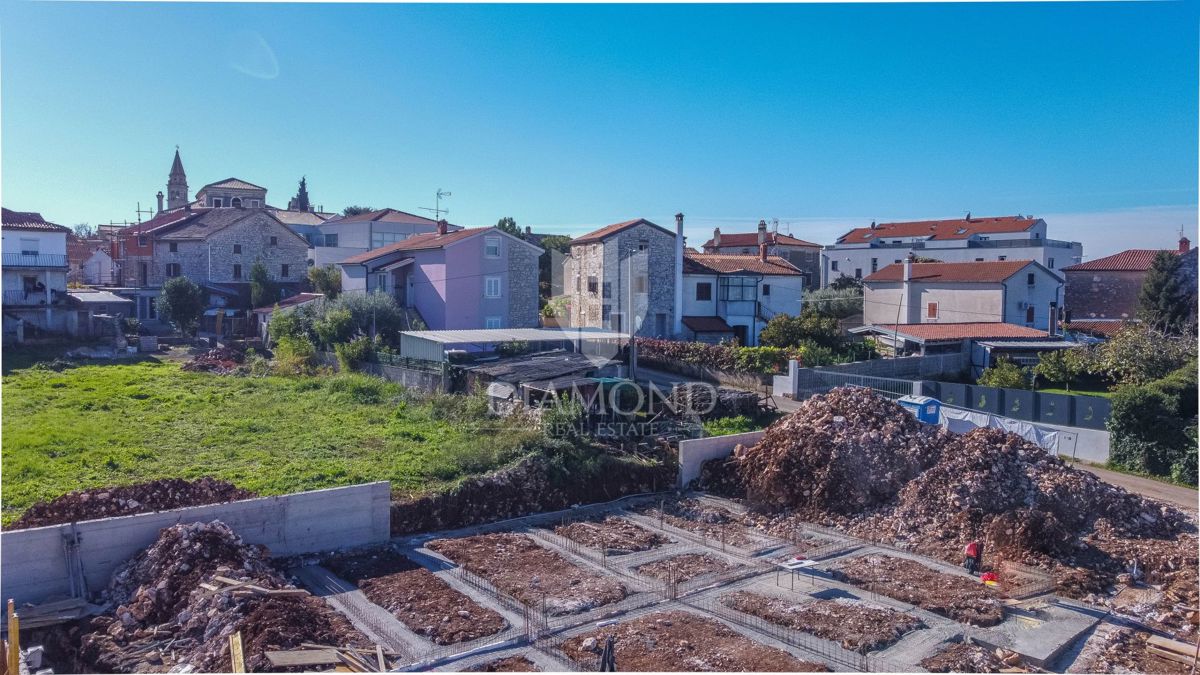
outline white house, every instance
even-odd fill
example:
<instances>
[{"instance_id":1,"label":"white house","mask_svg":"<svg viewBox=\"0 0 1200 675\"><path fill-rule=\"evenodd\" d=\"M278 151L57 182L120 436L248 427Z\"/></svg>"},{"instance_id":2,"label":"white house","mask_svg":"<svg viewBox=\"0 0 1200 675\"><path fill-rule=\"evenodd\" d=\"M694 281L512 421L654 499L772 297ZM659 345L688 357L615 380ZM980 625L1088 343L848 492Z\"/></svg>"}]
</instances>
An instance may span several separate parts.
<instances>
[{"instance_id":1,"label":"white house","mask_svg":"<svg viewBox=\"0 0 1200 675\"><path fill-rule=\"evenodd\" d=\"M969 215L962 219L883 223L854 229L839 238L836 244L826 246L822 254L821 278L823 287L840 277L864 278L891 264L899 264L910 254L945 262L974 262L1032 260L1051 270L1057 270L1082 261L1082 243L1047 239L1047 226L1044 220L1030 216L1015 216L974 218Z\"/></svg>"},{"instance_id":2,"label":"white house","mask_svg":"<svg viewBox=\"0 0 1200 675\"><path fill-rule=\"evenodd\" d=\"M895 324L1000 322L1046 330L1051 330L1052 311L1055 315L1063 300L1063 278L1037 262L1028 260L993 262L945 263L915 263L908 259L899 264L892 264L865 278L863 284L865 325Z\"/></svg>"},{"instance_id":3,"label":"white house","mask_svg":"<svg viewBox=\"0 0 1200 675\"><path fill-rule=\"evenodd\" d=\"M2 212L2 239L4 333L22 339L27 336L27 328L31 325L40 329L58 332L74 332L74 326L70 324L74 313L68 310L67 281L68 264L66 247L68 228L45 221L39 213L11 211L5 208Z\"/></svg>"},{"instance_id":4,"label":"white house","mask_svg":"<svg viewBox=\"0 0 1200 675\"><path fill-rule=\"evenodd\" d=\"M309 253L314 265L321 266L339 263L352 256L400 242L419 234L436 232L438 228L437 221L391 208L387 208L350 216L337 216L324 220L313 217L308 223L294 222L288 224L291 228L309 241L312 246ZM447 230L451 232L464 229L458 225L447 224Z\"/></svg>"},{"instance_id":5,"label":"white house","mask_svg":"<svg viewBox=\"0 0 1200 675\"><path fill-rule=\"evenodd\" d=\"M770 319L777 314L799 315L804 285L804 272L780 256L765 255L765 248L760 248L760 255L685 254L683 270L683 313L684 339L712 342L735 338L744 346L757 346L759 333Z\"/></svg>"}]
</instances>

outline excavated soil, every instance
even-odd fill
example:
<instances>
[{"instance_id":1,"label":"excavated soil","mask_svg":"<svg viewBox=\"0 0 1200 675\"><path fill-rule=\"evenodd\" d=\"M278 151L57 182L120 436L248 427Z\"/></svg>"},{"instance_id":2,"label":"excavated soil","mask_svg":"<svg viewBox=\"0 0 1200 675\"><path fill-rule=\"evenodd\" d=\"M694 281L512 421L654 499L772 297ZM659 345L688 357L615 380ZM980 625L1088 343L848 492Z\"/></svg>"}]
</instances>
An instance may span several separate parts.
<instances>
[{"instance_id":1,"label":"excavated soil","mask_svg":"<svg viewBox=\"0 0 1200 675\"><path fill-rule=\"evenodd\" d=\"M740 591L721 597L722 604L735 610L756 616L778 625L797 630L840 643L843 648L863 654L889 646L911 631L925 626L917 617L890 609L875 607L851 600L816 600L799 603L746 591Z\"/></svg>"},{"instance_id":2,"label":"excavated soil","mask_svg":"<svg viewBox=\"0 0 1200 675\"><path fill-rule=\"evenodd\" d=\"M744 528L740 517L726 509L710 505L694 498L677 501L667 502L660 508L652 505L641 508L639 512L648 517L660 519L666 524L713 540L720 541L733 546L745 546L753 542Z\"/></svg>"},{"instance_id":3,"label":"excavated soil","mask_svg":"<svg viewBox=\"0 0 1200 675\"><path fill-rule=\"evenodd\" d=\"M961 673L997 673L1007 666L995 655L993 651L984 647L966 642L955 642L944 647L934 654L921 661L920 665L929 672L942 673L950 672Z\"/></svg>"},{"instance_id":4,"label":"excavated soil","mask_svg":"<svg viewBox=\"0 0 1200 675\"><path fill-rule=\"evenodd\" d=\"M238 488L227 482L205 477L196 480L164 479L126 486L75 491L46 502L39 502L30 507L6 529L22 529L104 518L144 513L254 498L256 494Z\"/></svg>"},{"instance_id":5,"label":"excavated soil","mask_svg":"<svg viewBox=\"0 0 1200 675\"><path fill-rule=\"evenodd\" d=\"M880 555L867 555L849 560L833 571L835 578L867 590L908 603L961 622L983 627L997 625L1004 619L1001 601L982 584L970 578L938 572L912 560Z\"/></svg>"},{"instance_id":6,"label":"excavated soil","mask_svg":"<svg viewBox=\"0 0 1200 675\"><path fill-rule=\"evenodd\" d=\"M1149 652L1147 640L1149 633L1127 629L1121 629L1110 634L1098 653L1086 664L1087 672L1100 673L1129 673L1183 674L1190 672L1190 666ZM1193 635L1190 641L1195 641Z\"/></svg>"},{"instance_id":7,"label":"excavated soil","mask_svg":"<svg viewBox=\"0 0 1200 675\"><path fill-rule=\"evenodd\" d=\"M605 551L607 555L619 555L650 550L672 542L665 536L648 530L628 520L614 516L610 516L600 521L588 520L559 526L554 529L555 534L565 537L586 547L601 551Z\"/></svg>"},{"instance_id":8,"label":"excavated soil","mask_svg":"<svg viewBox=\"0 0 1200 675\"><path fill-rule=\"evenodd\" d=\"M625 599L627 593L625 587L617 581L585 570L569 562L559 554L537 545L529 536L510 533L496 533L453 539L440 539L429 542L428 548L443 555L472 573L484 578L503 592L534 608L544 607L548 614L556 616L581 612Z\"/></svg>"},{"instance_id":9,"label":"excavated soil","mask_svg":"<svg viewBox=\"0 0 1200 675\"><path fill-rule=\"evenodd\" d=\"M442 645L469 641L502 631L508 624L499 613L480 605L426 569L414 563L404 556L388 549L352 555L336 556L324 562L335 574L357 585L369 601L387 610L414 632Z\"/></svg>"},{"instance_id":10,"label":"excavated soil","mask_svg":"<svg viewBox=\"0 0 1200 675\"><path fill-rule=\"evenodd\" d=\"M466 669L464 672L540 672L541 668L524 656L516 655L509 657L498 659Z\"/></svg>"},{"instance_id":11,"label":"excavated soil","mask_svg":"<svg viewBox=\"0 0 1200 675\"><path fill-rule=\"evenodd\" d=\"M758 643L715 620L680 611L653 613L612 626L607 626L567 640L560 646L567 655L586 669L595 667L608 636L615 636L615 658L617 671L629 672L827 672L828 668L821 664L802 661L784 651Z\"/></svg>"},{"instance_id":12,"label":"excavated soil","mask_svg":"<svg viewBox=\"0 0 1200 675\"><path fill-rule=\"evenodd\" d=\"M672 578L677 582L684 582L711 573L720 573L734 569L734 565L718 557L706 554L689 553L674 556L655 561L635 568L636 572L644 576L665 581Z\"/></svg>"}]
</instances>

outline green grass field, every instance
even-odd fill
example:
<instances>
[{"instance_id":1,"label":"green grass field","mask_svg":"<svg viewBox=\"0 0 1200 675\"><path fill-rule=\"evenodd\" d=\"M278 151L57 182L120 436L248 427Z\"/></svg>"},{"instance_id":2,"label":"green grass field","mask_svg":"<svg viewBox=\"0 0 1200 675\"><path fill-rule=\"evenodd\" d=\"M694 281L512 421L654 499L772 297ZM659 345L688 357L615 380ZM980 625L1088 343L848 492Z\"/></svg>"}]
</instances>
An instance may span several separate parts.
<instances>
[{"instance_id":1,"label":"green grass field","mask_svg":"<svg viewBox=\"0 0 1200 675\"><path fill-rule=\"evenodd\" d=\"M1039 392L1054 394L1093 396L1108 398L1115 393L1106 389L1078 389L1074 388L1069 391L1064 388L1058 388L1051 387L1047 388L1037 388Z\"/></svg>"},{"instance_id":2,"label":"green grass field","mask_svg":"<svg viewBox=\"0 0 1200 675\"><path fill-rule=\"evenodd\" d=\"M542 439L540 431L518 428L484 418L481 399L456 396L418 397L382 380L356 375L295 378L222 376L182 371L178 364L152 361L131 364L82 366L57 372L37 367L11 370L3 377L3 523L8 523L30 505L76 489L133 483L157 478L214 476L265 495L388 479L396 490L416 490L495 468L519 456Z\"/></svg>"}]
</instances>

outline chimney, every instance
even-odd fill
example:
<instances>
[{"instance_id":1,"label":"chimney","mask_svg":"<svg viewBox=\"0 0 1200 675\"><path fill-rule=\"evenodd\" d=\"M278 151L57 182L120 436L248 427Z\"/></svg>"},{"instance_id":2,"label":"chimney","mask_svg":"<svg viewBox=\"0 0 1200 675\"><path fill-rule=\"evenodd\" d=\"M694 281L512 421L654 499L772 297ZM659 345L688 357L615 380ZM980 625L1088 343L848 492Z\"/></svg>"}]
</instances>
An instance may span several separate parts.
<instances>
[{"instance_id":1,"label":"chimney","mask_svg":"<svg viewBox=\"0 0 1200 675\"><path fill-rule=\"evenodd\" d=\"M921 317L919 299L919 291L911 281L912 277L912 269L914 256L911 252L905 259L903 266L902 284L903 292L903 297L902 301L905 307L905 323L921 323Z\"/></svg>"},{"instance_id":2,"label":"chimney","mask_svg":"<svg viewBox=\"0 0 1200 675\"><path fill-rule=\"evenodd\" d=\"M768 247L765 243L759 245L759 257L760 261L765 262L767 258L767 253Z\"/></svg>"},{"instance_id":3,"label":"chimney","mask_svg":"<svg viewBox=\"0 0 1200 675\"><path fill-rule=\"evenodd\" d=\"M758 228L758 245L761 246L765 244L767 239L767 226L764 219L759 221Z\"/></svg>"},{"instance_id":4,"label":"chimney","mask_svg":"<svg viewBox=\"0 0 1200 675\"><path fill-rule=\"evenodd\" d=\"M712 239L714 248L719 248L721 243L721 233L719 227L714 229L713 237Z\"/></svg>"},{"instance_id":5,"label":"chimney","mask_svg":"<svg viewBox=\"0 0 1200 675\"><path fill-rule=\"evenodd\" d=\"M1185 236L1180 238L1179 242L1178 251L1180 254L1188 252L1190 249L1190 240Z\"/></svg>"},{"instance_id":6,"label":"chimney","mask_svg":"<svg viewBox=\"0 0 1200 675\"><path fill-rule=\"evenodd\" d=\"M438 221L436 230L438 235L443 235L447 234L448 229L446 220L442 219Z\"/></svg>"},{"instance_id":7,"label":"chimney","mask_svg":"<svg viewBox=\"0 0 1200 675\"><path fill-rule=\"evenodd\" d=\"M905 259L903 263L903 274L902 279L906 282L911 279L914 256L911 252Z\"/></svg>"},{"instance_id":8,"label":"chimney","mask_svg":"<svg viewBox=\"0 0 1200 675\"><path fill-rule=\"evenodd\" d=\"M162 191L159 191L156 196L157 200L157 213L163 213L163 202L164 196Z\"/></svg>"},{"instance_id":9,"label":"chimney","mask_svg":"<svg viewBox=\"0 0 1200 675\"><path fill-rule=\"evenodd\" d=\"M526 225L525 230L526 237L532 234L532 231L531 226Z\"/></svg>"},{"instance_id":10,"label":"chimney","mask_svg":"<svg viewBox=\"0 0 1200 675\"><path fill-rule=\"evenodd\" d=\"M680 212L675 215L676 227L675 255L673 324L674 336L682 336L683 290L683 281L684 237L683 230L684 214Z\"/></svg>"}]
</instances>

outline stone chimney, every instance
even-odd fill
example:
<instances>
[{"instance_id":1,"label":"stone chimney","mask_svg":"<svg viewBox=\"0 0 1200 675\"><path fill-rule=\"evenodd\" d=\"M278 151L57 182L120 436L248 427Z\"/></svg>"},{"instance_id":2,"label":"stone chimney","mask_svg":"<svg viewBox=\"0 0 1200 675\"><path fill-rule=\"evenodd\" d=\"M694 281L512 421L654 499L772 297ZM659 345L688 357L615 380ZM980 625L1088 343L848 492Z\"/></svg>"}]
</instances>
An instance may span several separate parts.
<instances>
[{"instance_id":1,"label":"stone chimney","mask_svg":"<svg viewBox=\"0 0 1200 675\"><path fill-rule=\"evenodd\" d=\"M760 220L758 227L758 245L761 246L767 243L767 226L765 220Z\"/></svg>"},{"instance_id":2,"label":"stone chimney","mask_svg":"<svg viewBox=\"0 0 1200 675\"><path fill-rule=\"evenodd\" d=\"M902 280L907 282L911 279L914 256L911 252L905 259L903 263L903 273Z\"/></svg>"},{"instance_id":3,"label":"stone chimney","mask_svg":"<svg viewBox=\"0 0 1200 675\"><path fill-rule=\"evenodd\" d=\"M164 196L163 192L159 191L156 196L157 200L157 212L162 214L163 210L164 203L163 205Z\"/></svg>"},{"instance_id":4,"label":"stone chimney","mask_svg":"<svg viewBox=\"0 0 1200 675\"><path fill-rule=\"evenodd\" d=\"M684 234L683 230L684 214L680 212L675 215L676 227L675 256L674 282L673 331L674 336L682 336L683 287Z\"/></svg>"},{"instance_id":5,"label":"stone chimney","mask_svg":"<svg viewBox=\"0 0 1200 675\"><path fill-rule=\"evenodd\" d=\"M721 243L721 233L719 227L714 229L713 237L712 239L714 248L719 248Z\"/></svg>"},{"instance_id":6,"label":"stone chimney","mask_svg":"<svg viewBox=\"0 0 1200 675\"><path fill-rule=\"evenodd\" d=\"M919 290L911 281L914 255L910 253L905 259L903 264L902 285L903 301L905 312L898 317L902 319L904 323L921 323L920 295Z\"/></svg>"},{"instance_id":7,"label":"stone chimney","mask_svg":"<svg viewBox=\"0 0 1200 675\"><path fill-rule=\"evenodd\" d=\"M759 245L759 260L766 263L768 247L767 244L764 243Z\"/></svg>"},{"instance_id":8,"label":"stone chimney","mask_svg":"<svg viewBox=\"0 0 1200 675\"><path fill-rule=\"evenodd\" d=\"M438 221L436 231L438 236L447 234L448 229L446 220L442 219Z\"/></svg>"},{"instance_id":9,"label":"stone chimney","mask_svg":"<svg viewBox=\"0 0 1200 675\"><path fill-rule=\"evenodd\" d=\"M1179 239L1178 251L1180 254L1188 252L1190 249L1190 241L1185 235ZM160 204L161 202L161 192L160 194Z\"/></svg>"}]
</instances>

